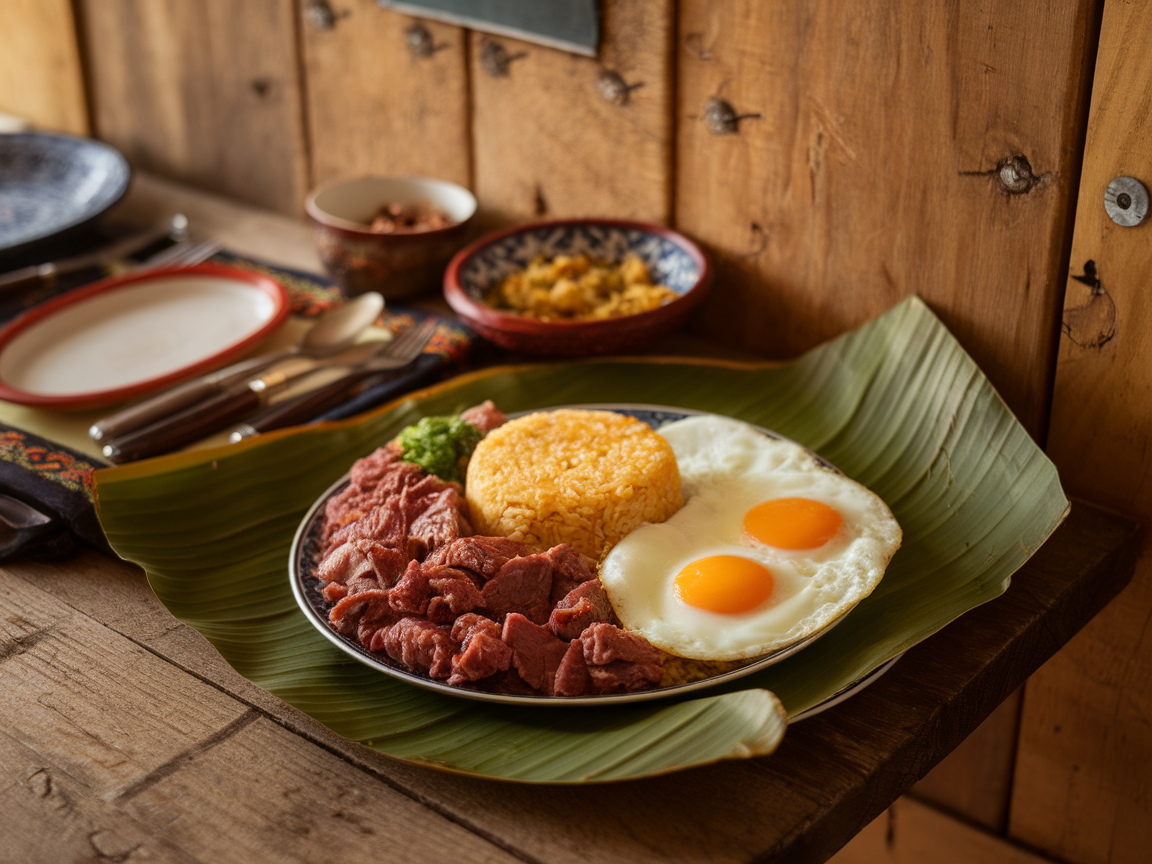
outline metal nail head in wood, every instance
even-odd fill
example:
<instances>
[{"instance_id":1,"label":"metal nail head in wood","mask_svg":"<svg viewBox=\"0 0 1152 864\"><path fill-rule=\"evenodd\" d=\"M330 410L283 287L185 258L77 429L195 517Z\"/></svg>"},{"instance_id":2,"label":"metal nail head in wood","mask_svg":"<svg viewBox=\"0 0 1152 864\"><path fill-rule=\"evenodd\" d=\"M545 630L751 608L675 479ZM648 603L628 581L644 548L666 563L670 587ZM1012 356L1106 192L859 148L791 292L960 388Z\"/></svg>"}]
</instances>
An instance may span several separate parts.
<instances>
[{"instance_id":1,"label":"metal nail head in wood","mask_svg":"<svg viewBox=\"0 0 1152 864\"><path fill-rule=\"evenodd\" d=\"M337 18L336 14L327 0L311 0L305 8L305 15L314 28L319 31L329 31L334 28Z\"/></svg>"},{"instance_id":2,"label":"metal nail head in wood","mask_svg":"<svg viewBox=\"0 0 1152 864\"><path fill-rule=\"evenodd\" d=\"M1149 210L1149 192L1143 183L1135 178L1127 176L1122 176L1114 179L1106 188L1104 198L1104 205L1107 214L1116 224L1127 227L1138 225L1145 219Z\"/></svg>"},{"instance_id":3,"label":"metal nail head in wood","mask_svg":"<svg viewBox=\"0 0 1152 864\"><path fill-rule=\"evenodd\" d=\"M723 99L715 97L708 101L705 108L704 121L706 126L713 135L724 135L737 134L739 130L739 121L746 119L757 119L762 116L758 113L738 114L730 103Z\"/></svg>"},{"instance_id":4,"label":"metal nail head in wood","mask_svg":"<svg viewBox=\"0 0 1152 864\"><path fill-rule=\"evenodd\" d=\"M485 37L481 44L481 65L491 77L504 77L509 75L509 67L512 62L529 56L524 50L511 55L502 43Z\"/></svg>"},{"instance_id":5,"label":"metal nail head in wood","mask_svg":"<svg viewBox=\"0 0 1152 864\"><path fill-rule=\"evenodd\" d=\"M408 27L405 32L405 39L410 51L414 57L421 59L429 58L437 52L449 48L448 44L435 44L433 35L426 27L417 22Z\"/></svg>"},{"instance_id":6,"label":"metal nail head in wood","mask_svg":"<svg viewBox=\"0 0 1152 864\"><path fill-rule=\"evenodd\" d=\"M597 78L597 87L602 97L608 102L622 106L628 104L631 91L644 86L643 81L628 85L619 73L606 69L600 69Z\"/></svg>"}]
</instances>

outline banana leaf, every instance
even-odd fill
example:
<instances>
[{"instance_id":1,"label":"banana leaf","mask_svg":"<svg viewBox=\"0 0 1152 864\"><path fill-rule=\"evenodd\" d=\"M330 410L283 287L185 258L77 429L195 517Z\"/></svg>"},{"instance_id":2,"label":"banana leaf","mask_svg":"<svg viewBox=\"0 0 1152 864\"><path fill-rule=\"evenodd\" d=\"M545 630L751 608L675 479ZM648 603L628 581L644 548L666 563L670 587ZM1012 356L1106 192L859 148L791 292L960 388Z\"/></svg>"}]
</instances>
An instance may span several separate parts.
<instances>
[{"instance_id":1,"label":"banana leaf","mask_svg":"<svg viewBox=\"0 0 1152 864\"><path fill-rule=\"evenodd\" d=\"M572 783L616 780L666 772L717 760L770 754L784 734L786 718L819 703L1008 587L1011 574L1043 543L1068 512L1056 470L1006 407L980 370L926 305L912 297L877 319L786 364L740 364L680 359L613 359L497 368L464 375L352 420L276 432L234 445L184 453L100 471L94 479L100 520L116 552L145 568L153 591L174 615L203 633L238 672L347 737L395 757L477 775L529 782ZM478 703L431 693L378 673L340 652L310 626L293 601L287 570L291 538L308 506L357 459L423 416L452 413L490 397L506 412L559 405L616 402L668 405L717 412L767 427L808 446L885 499L903 527L904 540L879 587L828 634L784 662L692 699L565 710Z\"/></svg>"}]
</instances>

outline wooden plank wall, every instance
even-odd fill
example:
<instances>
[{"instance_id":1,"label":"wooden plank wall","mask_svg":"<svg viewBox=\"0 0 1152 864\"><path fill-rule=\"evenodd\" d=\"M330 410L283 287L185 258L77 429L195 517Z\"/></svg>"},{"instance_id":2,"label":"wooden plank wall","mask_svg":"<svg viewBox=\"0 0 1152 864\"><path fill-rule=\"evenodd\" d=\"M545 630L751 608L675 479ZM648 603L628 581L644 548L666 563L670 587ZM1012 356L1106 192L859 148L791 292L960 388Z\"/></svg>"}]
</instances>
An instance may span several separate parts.
<instances>
[{"instance_id":1,"label":"wooden plank wall","mask_svg":"<svg viewBox=\"0 0 1152 864\"><path fill-rule=\"evenodd\" d=\"M1050 452L1069 491L1136 516L1147 525L1152 519L1152 326L1152 213L1140 225L1124 227L1111 221L1104 208L1104 192L1113 178L1130 175L1152 190L1152 4L1108 2L1104 9L1074 233L1055 386ZM1152 836L1152 550L1146 539L1133 581L1119 597L1026 685L1010 824L1012 833L1066 861L1090 863L1149 861Z\"/></svg>"},{"instance_id":2,"label":"wooden plank wall","mask_svg":"<svg viewBox=\"0 0 1152 864\"><path fill-rule=\"evenodd\" d=\"M296 13L293 0L253 0L243 3L221 0L77 0L95 134L121 149L135 166L277 210L298 211L308 184L300 74L296 48Z\"/></svg>"},{"instance_id":3,"label":"wooden plank wall","mask_svg":"<svg viewBox=\"0 0 1152 864\"><path fill-rule=\"evenodd\" d=\"M20 117L41 128L73 134L86 135L90 131L78 42L71 0L5 0L0 5L0 112Z\"/></svg>"},{"instance_id":4,"label":"wooden plank wall","mask_svg":"<svg viewBox=\"0 0 1152 864\"><path fill-rule=\"evenodd\" d=\"M136 166L287 214L300 214L307 189L339 177L368 173L420 173L463 182L477 192L486 225L546 216L617 215L672 224L704 243L719 265L716 289L695 326L698 332L768 357L790 357L915 293L925 298L969 349L1028 428L1043 441L1052 395L1074 206L1078 180L1101 0L983 4L973 0L836 3L831 0L602 2L603 40L597 60L382 10L371 0L74 0L78 35L64 53L82 57L93 132L121 148ZM1129 613L1048 669L1026 689L1018 753L1019 697L1011 700L917 791L996 836L1012 833L1071 862L1144 860L1134 851L1149 838L1114 825L1152 823L1152 795L1125 773L1124 743L1134 739L1147 770L1148 739L1133 732L1150 706L1120 704L1150 670L1135 659L1142 619ZM1143 415L1114 401L1077 425L1071 418L1087 403L1095 376L1113 375L1115 393L1149 384L1132 340L1124 364L1104 350L1083 351L1064 337L1052 444L1075 489L1102 500L1106 459L1075 461L1103 419L1117 432L1104 454L1147 442L1124 432ZM0 47L71 35L65 0L34 4L4 5ZM1128 731L1099 742L1098 677L1069 667L1095 668L1103 656L1119 670L1105 688ZM25 49L53 92L81 88L79 61L67 68ZM1074 261L1105 260L1107 227L1078 225ZM1139 51L1116 52L1103 80L1120 81L1147 67L1148 31ZM1087 764L1055 727L1078 729L1080 747L1098 747L1091 788L1070 766ZM1132 335L1140 331L1134 292L1126 300L1101 276ZM1094 293L1065 311L1079 322L1100 310ZM1147 115L1147 83L1116 111ZM1115 503L1125 509L1152 509L1128 486ZM1101 857L1101 812L1110 819L1111 857ZM23 113L49 126L44 97ZM0 58L0 111L11 86ZM916 825L937 819L907 804ZM1025 860L1003 845L999 860ZM1101 125L1100 141L1120 134Z\"/></svg>"}]
</instances>

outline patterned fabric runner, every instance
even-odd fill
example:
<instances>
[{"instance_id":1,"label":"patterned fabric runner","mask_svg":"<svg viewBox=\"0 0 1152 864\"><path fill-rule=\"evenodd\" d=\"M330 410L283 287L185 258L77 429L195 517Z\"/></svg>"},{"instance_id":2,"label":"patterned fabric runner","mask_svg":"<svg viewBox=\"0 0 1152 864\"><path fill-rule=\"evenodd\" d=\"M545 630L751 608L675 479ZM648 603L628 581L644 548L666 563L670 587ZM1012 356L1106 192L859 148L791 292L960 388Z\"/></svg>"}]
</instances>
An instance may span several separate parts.
<instances>
[{"instance_id":1,"label":"patterned fabric runner","mask_svg":"<svg viewBox=\"0 0 1152 864\"><path fill-rule=\"evenodd\" d=\"M98 548L110 552L95 514L92 496L92 473L106 463L28 432L0 423L0 494L9 494L68 526L76 536ZM356 394L316 420L343 419L459 371L467 359L477 337L454 320L442 318L422 357L412 367ZM344 302L340 290L315 274L277 267L222 251L211 258L213 262L262 273L282 284L289 294L293 314L312 318ZM39 303L108 274L94 269L73 276L51 289L42 289L0 305L0 324L6 323ZM435 315L422 310L389 304L378 323L395 334Z\"/></svg>"}]
</instances>

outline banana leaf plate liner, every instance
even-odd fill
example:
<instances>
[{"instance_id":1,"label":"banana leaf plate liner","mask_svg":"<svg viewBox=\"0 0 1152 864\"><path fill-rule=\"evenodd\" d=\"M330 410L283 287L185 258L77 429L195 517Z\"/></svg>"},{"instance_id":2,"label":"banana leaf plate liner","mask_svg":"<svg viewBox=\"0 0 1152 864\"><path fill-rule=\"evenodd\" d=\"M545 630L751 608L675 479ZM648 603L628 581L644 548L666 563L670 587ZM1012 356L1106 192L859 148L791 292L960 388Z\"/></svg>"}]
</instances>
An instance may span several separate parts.
<instances>
[{"instance_id":1,"label":"banana leaf plate liner","mask_svg":"<svg viewBox=\"0 0 1152 864\"><path fill-rule=\"evenodd\" d=\"M96 472L99 518L115 551L145 568L151 587L170 612L202 633L239 673L340 733L390 756L470 774L526 782L573 783L617 780L667 772L717 760L770 754L783 736L787 718L823 701L975 607L1004 593L1013 572L1043 543L1067 513L1068 503L1054 468L951 334L921 300L911 297L877 319L784 365L739 364L681 359L604 360L493 369L462 376L352 420L273 433L226 447L194 451ZM904 540L879 587L827 635L784 662L699 696L676 701L565 710L484 704L435 694L385 676L347 657L312 628L292 599L287 568L291 539L306 509L351 463L423 416L453 413L490 397L504 412L581 403L647 403L711 411L759 424L806 445L884 498L903 527Z\"/></svg>"}]
</instances>

